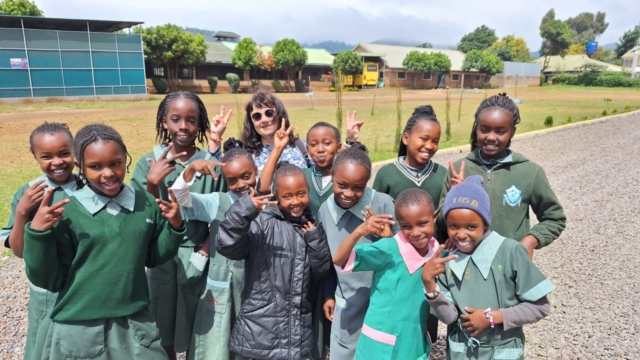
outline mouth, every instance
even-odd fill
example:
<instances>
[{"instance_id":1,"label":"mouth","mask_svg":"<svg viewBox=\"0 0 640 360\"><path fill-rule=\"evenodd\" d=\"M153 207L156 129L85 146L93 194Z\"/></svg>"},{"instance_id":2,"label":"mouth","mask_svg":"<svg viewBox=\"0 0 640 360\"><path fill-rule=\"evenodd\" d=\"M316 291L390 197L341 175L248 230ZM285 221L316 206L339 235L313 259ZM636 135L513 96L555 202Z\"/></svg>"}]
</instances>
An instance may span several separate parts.
<instances>
[{"instance_id":1,"label":"mouth","mask_svg":"<svg viewBox=\"0 0 640 360\"><path fill-rule=\"evenodd\" d=\"M356 203L356 200L354 199L347 199L340 197L338 198L340 202L343 206L343 207L348 208L352 206Z\"/></svg>"},{"instance_id":2,"label":"mouth","mask_svg":"<svg viewBox=\"0 0 640 360\"><path fill-rule=\"evenodd\" d=\"M179 142L186 142L191 140L191 136L182 134L177 134L175 137L175 139Z\"/></svg>"},{"instance_id":3,"label":"mouth","mask_svg":"<svg viewBox=\"0 0 640 360\"><path fill-rule=\"evenodd\" d=\"M422 245L429 242L427 241L430 240L426 237L408 237L408 240L412 243L418 245Z\"/></svg>"},{"instance_id":4,"label":"mouth","mask_svg":"<svg viewBox=\"0 0 640 360\"><path fill-rule=\"evenodd\" d=\"M433 154L432 152L428 151L421 151L420 150L419 155L422 159L428 160L432 158Z\"/></svg>"},{"instance_id":5,"label":"mouth","mask_svg":"<svg viewBox=\"0 0 640 360\"><path fill-rule=\"evenodd\" d=\"M243 195L249 192L250 190L250 188L245 188L241 189L238 189L234 192L239 195Z\"/></svg>"},{"instance_id":6,"label":"mouth","mask_svg":"<svg viewBox=\"0 0 640 360\"><path fill-rule=\"evenodd\" d=\"M488 152L493 152L498 150L498 143L485 143L483 147L483 151L484 150Z\"/></svg>"},{"instance_id":7,"label":"mouth","mask_svg":"<svg viewBox=\"0 0 640 360\"><path fill-rule=\"evenodd\" d=\"M62 175L66 172L67 168L68 167L62 167L64 168L59 168L51 169L51 173L54 175Z\"/></svg>"},{"instance_id":8,"label":"mouth","mask_svg":"<svg viewBox=\"0 0 640 360\"><path fill-rule=\"evenodd\" d=\"M296 214L302 214L304 207L300 205L295 205L297 206L291 206L289 210L290 210L290 213L295 215Z\"/></svg>"},{"instance_id":9,"label":"mouth","mask_svg":"<svg viewBox=\"0 0 640 360\"><path fill-rule=\"evenodd\" d=\"M116 181L104 181L106 182L102 182L102 185L105 190L114 190L119 188L120 182Z\"/></svg>"},{"instance_id":10,"label":"mouth","mask_svg":"<svg viewBox=\"0 0 640 360\"><path fill-rule=\"evenodd\" d=\"M316 163L322 163L326 161L327 157L325 156L318 156L316 159Z\"/></svg>"},{"instance_id":11,"label":"mouth","mask_svg":"<svg viewBox=\"0 0 640 360\"><path fill-rule=\"evenodd\" d=\"M465 241L456 241L456 242L458 249L464 249L470 247L472 242L470 241L472 240L467 240Z\"/></svg>"}]
</instances>

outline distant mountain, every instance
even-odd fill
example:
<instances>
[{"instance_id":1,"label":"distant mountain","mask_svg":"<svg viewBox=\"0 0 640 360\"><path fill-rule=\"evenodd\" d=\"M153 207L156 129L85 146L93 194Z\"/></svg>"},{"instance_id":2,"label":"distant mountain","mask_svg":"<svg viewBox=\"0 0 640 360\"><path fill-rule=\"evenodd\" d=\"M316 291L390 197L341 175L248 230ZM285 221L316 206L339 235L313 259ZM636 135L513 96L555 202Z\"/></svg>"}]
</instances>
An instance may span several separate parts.
<instances>
[{"instance_id":1,"label":"distant mountain","mask_svg":"<svg viewBox=\"0 0 640 360\"><path fill-rule=\"evenodd\" d=\"M354 49L356 45L351 45L344 42L336 41L323 41L315 44L310 44L304 43L302 44L304 47L311 48L323 49L331 53L337 53L342 51Z\"/></svg>"},{"instance_id":2,"label":"distant mountain","mask_svg":"<svg viewBox=\"0 0 640 360\"><path fill-rule=\"evenodd\" d=\"M412 47L416 47L425 42L419 42L403 40L395 39L382 39L371 42L374 44L387 45L401 46ZM456 46L453 45L437 44L434 43L432 49L439 49L448 50L450 49L455 50Z\"/></svg>"},{"instance_id":3,"label":"distant mountain","mask_svg":"<svg viewBox=\"0 0 640 360\"><path fill-rule=\"evenodd\" d=\"M187 27L182 27L183 30L189 33L196 34L200 34L204 36L202 37L209 38L217 31L203 29Z\"/></svg>"}]
</instances>

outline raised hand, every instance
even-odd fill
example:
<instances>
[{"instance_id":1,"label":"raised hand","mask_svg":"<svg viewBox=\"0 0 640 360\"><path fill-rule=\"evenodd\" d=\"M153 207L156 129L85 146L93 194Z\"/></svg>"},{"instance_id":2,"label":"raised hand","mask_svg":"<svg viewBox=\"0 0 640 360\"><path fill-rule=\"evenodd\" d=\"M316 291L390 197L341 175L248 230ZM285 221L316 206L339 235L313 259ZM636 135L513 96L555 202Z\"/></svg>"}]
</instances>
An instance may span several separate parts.
<instances>
[{"instance_id":1,"label":"raised hand","mask_svg":"<svg viewBox=\"0 0 640 360\"><path fill-rule=\"evenodd\" d=\"M487 318L484 310L475 308L465 307L465 311L469 314L464 314L459 317L463 320L462 326L465 331L471 333L472 337L478 336L483 330L490 326L490 322Z\"/></svg>"},{"instance_id":2,"label":"raised hand","mask_svg":"<svg viewBox=\"0 0 640 360\"><path fill-rule=\"evenodd\" d=\"M215 170L215 166L225 166L225 164L217 161L211 160L200 159L198 160L194 160L189 166L192 170L204 175L209 175L213 177L217 182L218 176ZM187 180L190 181L191 179Z\"/></svg>"},{"instance_id":3,"label":"raised hand","mask_svg":"<svg viewBox=\"0 0 640 360\"><path fill-rule=\"evenodd\" d=\"M172 189L169 188L168 190L171 202L166 201L161 199L156 199L156 203L159 205L161 212L161 216L169 221L171 225L175 230L181 227L183 222L180 211L179 205L177 200L174 194Z\"/></svg>"},{"instance_id":4,"label":"raised hand","mask_svg":"<svg viewBox=\"0 0 640 360\"><path fill-rule=\"evenodd\" d=\"M52 198L54 190L50 189L43 197L40 203L40 205L30 225L30 228L37 231L46 231L50 229L58 222L62 219L62 215L65 209L62 207L71 201L69 199L65 199L57 203L50 206L48 205Z\"/></svg>"},{"instance_id":5,"label":"raised hand","mask_svg":"<svg viewBox=\"0 0 640 360\"><path fill-rule=\"evenodd\" d=\"M226 114L224 113L225 107L221 105L219 114L215 115L210 124L210 141L221 142L223 134L226 130L227 126L233 112L233 109L229 110Z\"/></svg>"},{"instance_id":6,"label":"raised hand","mask_svg":"<svg viewBox=\"0 0 640 360\"><path fill-rule=\"evenodd\" d=\"M449 169L452 175L450 182L450 188L454 186L459 184L464 181L464 177L465 161L461 162L460 168L460 172L456 172L453 162L450 159L449 164Z\"/></svg>"},{"instance_id":7,"label":"raised hand","mask_svg":"<svg viewBox=\"0 0 640 360\"><path fill-rule=\"evenodd\" d=\"M445 271L445 264L450 261L457 258L457 255L450 255L441 259L440 255L444 249L445 251L445 245L440 245L434 256L426 262L423 268L421 276L426 288L428 292L434 292L436 287L435 280L441 273L442 275Z\"/></svg>"},{"instance_id":8,"label":"raised hand","mask_svg":"<svg viewBox=\"0 0 640 360\"><path fill-rule=\"evenodd\" d=\"M273 194L264 195L260 196L256 196L256 192L252 187L250 190L250 198L256 207L259 211L263 209L265 206L270 205L277 205L277 201L269 201L268 199L274 196L273 195Z\"/></svg>"},{"instance_id":9,"label":"raised hand","mask_svg":"<svg viewBox=\"0 0 640 360\"><path fill-rule=\"evenodd\" d=\"M303 233L307 233L306 232L311 230L315 228L315 226L312 222L308 221L302 226L301 230L302 228Z\"/></svg>"},{"instance_id":10,"label":"raised hand","mask_svg":"<svg viewBox=\"0 0 640 360\"><path fill-rule=\"evenodd\" d=\"M30 187L23 195L19 201L16 210L16 212L25 216L39 205L45 195L45 189L49 186L45 183L45 179L42 179Z\"/></svg>"},{"instance_id":11,"label":"raised hand","mask_svg":"<svg viewBox=\"0 0 640 360\"><path fill-rule=\"evenodd\" d=\"M160 157L161 158L157 161L151 158L146 159L151 165L147 178L147 182L155 186L159 186L165 177L175 170L175 160L173 159L186 155L186 152L184 152L177 154L171 158L167 158L170 151L173 147L173 143L170 143Z\"/></svg>"},{"instance_id":12,"label":"raised hand","mask_svg":"<svg viewBox=\"0 0 640 360\"><path fill-rule=\"evenodd\" d=\"M280 130L279 128L274 135L274 148L276 149L283 150L289 143L289 136L293 130L293 126L291 124L287 130L285 127L285 119L282 119Z\"/></svg>"},{"instance_id":13,"label":"raised hand","mask_svg":"<svg viewBox=\"0 0 640 360\"><path fill-rule=\"evenodd\" d=\"M364 235L375 234L380 237L392 237L393 233L389 226L394 224L393 217L392 215L384 214L376 215L373 211L369 206L366 206L366 212L364 211L361 212L366 219L364 223L360 225L365 233Z\"/></svg>"},{"instance_id":14,"label":"raised hand","mask_svg":"<svg viewBox=\"0 0 640 360\"><path fill-rule=\"evenodd\" d=\"M351 112L347 111L346 113L346 117L347 133L346 140L350 142L356 142L359 138L361 126L365 123L362 121L356 121L356 111Z\"/></svg>"}]
</instances>

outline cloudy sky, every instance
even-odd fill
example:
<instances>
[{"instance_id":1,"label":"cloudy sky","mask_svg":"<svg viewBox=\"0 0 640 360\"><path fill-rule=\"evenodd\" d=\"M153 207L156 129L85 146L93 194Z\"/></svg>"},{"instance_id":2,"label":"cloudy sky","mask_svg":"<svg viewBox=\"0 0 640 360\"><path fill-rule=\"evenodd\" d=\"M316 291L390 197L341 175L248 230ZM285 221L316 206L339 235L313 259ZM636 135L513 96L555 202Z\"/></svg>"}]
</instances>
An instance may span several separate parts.
<instances>
[{"instance_id":1,"label":"cloudy sky","mask_svg":"<svg viewBox=\"0 0 640 360\"><path fill-rule=\"evenodd\" d=\"M623 32L640 23L640 0L583 0L579 2L564 0L491 0L473 1L465 0L451 1L409 0L326 0L319 1L289 0L266 1L248 0L101 0L34 0L48 17L61 17L137 21L143 21L148 26L164 24L170 22L179 25L215 30L233 31L243 36L248 36L260 43L268 44L285 37L292 37L301 42L313 43L328 40L342 41L352 44L388 39L422 42L445 45L456 44L464 34L483 24L495 29L498 36L513 34L524 37L532 51L538 50L541 41L538 29L541 18L551 8L555 8L557 17L563 19L574 16L581 12L606 11L609 28L598 40L602 44L616 42Z\"/></svg>"}]
</instances>

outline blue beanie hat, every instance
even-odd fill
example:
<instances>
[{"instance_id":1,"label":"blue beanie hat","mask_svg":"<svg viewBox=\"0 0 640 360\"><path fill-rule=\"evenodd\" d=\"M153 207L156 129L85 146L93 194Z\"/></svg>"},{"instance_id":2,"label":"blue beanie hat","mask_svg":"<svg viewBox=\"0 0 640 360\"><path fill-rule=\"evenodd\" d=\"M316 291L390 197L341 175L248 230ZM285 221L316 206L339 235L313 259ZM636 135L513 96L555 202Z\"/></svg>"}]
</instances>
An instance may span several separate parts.
<instances>
[{"instance_id":1,"label":"blue beanie hat","mask_svg":"<svg viewBox=\"0 0 640 360\"><path fill-rule=\"evenodd\" d=\"M469 209L474 211L482 217L488 227L491 225L491 217L489 196L482 186L483 182L483 178L479 175L468 176L462 183L453 186L446 196L443 207L443 214L445 221L449 211L456 209Z\"/></svg>"}]
</instances>

